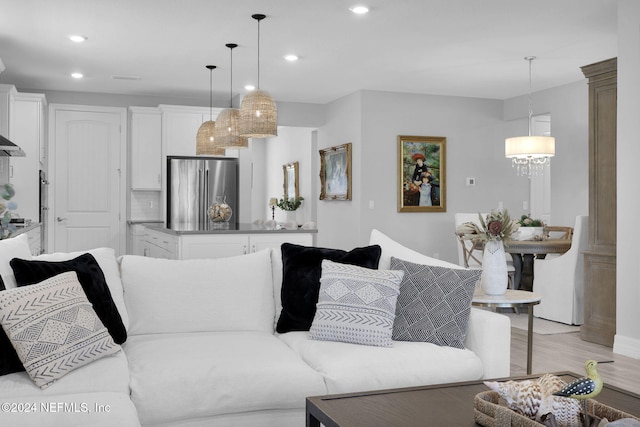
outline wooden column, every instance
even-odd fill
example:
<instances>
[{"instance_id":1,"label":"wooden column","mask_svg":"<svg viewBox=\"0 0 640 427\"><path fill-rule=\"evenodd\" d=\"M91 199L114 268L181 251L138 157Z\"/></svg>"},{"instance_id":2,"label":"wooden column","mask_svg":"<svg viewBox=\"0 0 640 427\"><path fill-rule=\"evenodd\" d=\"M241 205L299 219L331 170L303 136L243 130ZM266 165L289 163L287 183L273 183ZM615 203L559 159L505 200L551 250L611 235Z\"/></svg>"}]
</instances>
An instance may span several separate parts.
<instances>
[{"instance_id":1,"label":"wooden column","mask_svg":"<svg viewBox=\"0 0 640 427\"><path fill-rule=\"evenodd\" d=\"M585 66L581 68L589 84L589 249L585 252L584 299L584 323L581 328L581 339L612 347L616 330L616 140L617 118L617 57L608 60Z\"/></svg>"}]
</instances>

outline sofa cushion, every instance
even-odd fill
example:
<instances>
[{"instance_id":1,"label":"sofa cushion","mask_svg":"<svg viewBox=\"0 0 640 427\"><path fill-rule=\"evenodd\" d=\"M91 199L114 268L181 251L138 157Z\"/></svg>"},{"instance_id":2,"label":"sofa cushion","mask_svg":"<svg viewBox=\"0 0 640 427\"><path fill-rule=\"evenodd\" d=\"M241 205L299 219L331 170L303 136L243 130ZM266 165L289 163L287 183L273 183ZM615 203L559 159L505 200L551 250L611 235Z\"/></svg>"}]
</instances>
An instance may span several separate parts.
<instances>
[{"instance_id":1,"label":"sofa cushion","mask_svg":"<svg viewBox=\"0 0 640 427\"><path fill-rule=\"evenodd\" d=\"M420 341L459 348L463 348L471 309L471 304L476 284L480 278L481 270L465 270L417 264L391 257L391 269L405 271L400 289L393 332L393 339L404 341Z\"/></svg>"},{"instance_id":2,"label":"sofa cushion","mask_svg":"<svg viewBox=\"0 0 640 427\"><path fill-rule=\"evenodd\" d=\"M348 252L344 250L301 246L284 242L281 246L283 269L283 279L281 291L282 310L277 323L277 331L281 333L292 331L308 331L311 326L314 316L320 288L321 263L324 259L345 264L349 264L367 268L376 269L380 258L381 248L376 245L354 249Z\"/></svg>"},{"instance_id":3,"label":"sofa cushion","mask_svg":"<svg viewBox=\"0 0 640 427\"><path fill-rule=\"evenodd\" d=\"M397 298L404 271L375 270L323 260L320 291L315 315L310 330L310 338L318 340L337 341L376 346L391 346Z\"/></svg>"},{"instance_id":4,"label":"sofa cushion","mask_svg":"<svg viewBox=\"0 0 640 427\"><path fill-rule=\"evenodd\" d=\"M125 328L128 329L129 321L124 299L122 282L121 282L119 266L115 254L115 249L103 247L85 251L69 252L59 252L48 254L44 254L33 257L33 260L54 262L71 260L87 253L91 254L97 262L104 275L106 283L114 303L117 308Z\"/></svg>"},{"instance_id":5,"label":"sofa cushion","mask_svg":"<svg viewBox=\"0 0 640 427\"><path fill-rule=\"evenodd\" d=\"M137 408L142 424L173 423L189 424L188 420L201 419L223 414L244 413L263 410L304 409L306 396L327 394L322 376L310 368L286 345L273 335L259 332L205 332L199 333L132 335L124 346L131 369L131 396ZM302 416L299 422L304 423Z\"/></svg>"},{"instance_id":6,"label":"sofa cushion","mask_svg":"<svg viewBox=\"0 0 640 427\"><path fill-rule=\"evenodd\" d=\"M13 271L10 265L10 260L14 258L31 259L32 255L29 247L27 234L23 233L13 238L5 239L0 239L0 290L15 288L17 286Z\"/></svg>"},{"instance_id":7,"label":"sofa cushion","mask_svg":"<svg viewBox=\"0 0 640 427\"><path fill-rule=\"evenodd\" d=\"M285 342L313 368L323 375L327 386L328 393L342 393L391 388L448 383L481 379L483 375L482 361L471 350L440 346L430 343L395 341L392 347L382 347L366 346L337 342L310 340L307 332L291 332L277 336Z\"/></svg>"},{"instance_id":8,"label":"sofa cushion","mask_svg":"<svg viewBox=\"0 0 640 427\"><path fill-rule=\"evenodd\" d=\"M446 267L451 268L464 269L464 267L451 263L427 256L406 247L376 229L371 230L369 245L381 245L382 251L378 268L383 269L390 269L391 259L392 256L400 259L419 264Z\"/></svg>"},{"instance_id":9,"label":"sofa cushion","mask_svg":"<svg viewBox=\"0 0 640 427\"><path fill-rule=\"evenodd\" d=\"M171 260L128 255L123 256L120 260L126 302L130 318L129 334L167 333L217 331L260 331L273 333L273 321L275 314L271 268L270 249L246 255L217 259Z\"/></svg>"},{"instance_id":10,"label":"sofa cushion","mask_svg":"<svg viewBox=\"0 0 640 427\"><path fill-rule=\"evenodd\" d=\"M119 312L112 297L103 272L95 257L89 253L85 253L75 258L63 261L25 260L14 258L10 263L15 275L18 286L32 285L65 272L75 272L84 292L91 303L96 313L109 332L116 343L120 344L126 341L127 333Z\"/></svg>"},{"instance_id":11,"label":"sofa cushion","mask_svg":"<svg viewBox=\"0 0 640 427\"><path fill-rule=\"evenodd\" d=\"M52 397L75 393L86 393L109 392L129 394L129 371L127 358L123 351L114 354L78 368L72 371L56 382L54 386L41 390L30 378L25 371L4 376L0 381L0 402L10 398L27 398L35 395L46 396L55 401Z\"/></svg>"},{"instance_id":12,"label":"sofa cushion","mask_svg":"<svg viewBox=\"0 0 640 427\"><path fill-rule=\"evenodd\" d=\"M39 387L46 388L72 370L120 350L120 346L115 343L93 309L82 288L75 272L65 272L34 285L0 292L0 323L14 346L28 374Z\"/></svg>"}]
</instances>

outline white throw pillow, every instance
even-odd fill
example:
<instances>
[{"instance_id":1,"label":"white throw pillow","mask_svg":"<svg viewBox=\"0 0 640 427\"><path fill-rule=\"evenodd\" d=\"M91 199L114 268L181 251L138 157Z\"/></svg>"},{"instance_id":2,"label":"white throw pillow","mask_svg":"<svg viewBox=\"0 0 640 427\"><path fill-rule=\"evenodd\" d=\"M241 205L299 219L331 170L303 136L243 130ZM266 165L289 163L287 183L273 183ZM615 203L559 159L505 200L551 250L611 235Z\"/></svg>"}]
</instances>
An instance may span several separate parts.
<instances>
[{"instance_id":1,"label":"white throw pillow","mask_svg":"<svg viewBox=\"0 0 640 427\"><path fill-rule=\"evenodd\" d=\"M7 239L0 240L0 275L6 289L11 289L17 287L13 271L9 263L11 259L16 258L31 260L32 256L28 242L28 236L24 233L15 237Z\"/></svg>"},{"instance_id":2,"label":"white throw pillow","mask_svg":"<svg viewBox=\"0 0 640 427\"><path fill-rule=\"evenodd\" d=\"M209 332L218 331L259 331L272 333L275 314L271 265L271 252L269 249L245 255L216 259L173 260L127 255L123 256L120 261L124 294L130 321L129 334Z\"/></svg>"},{"instance_id":3,"label":"white throw pillow","mask_svg":"<svg viewBox=\"0 0 640 427\"><path fill-rule=\"evenodd\" d=\"M107 330L95 313L82 288L75 272L66 272L34 285L17 288L0 292L0 322L30 377L41 388L46 388L58 379L75 369L120 350L120 346L115 343Z\"/></svg>"},{"instance_id":4,"label":"white throw pillow","mask_svg":"<svg viewBox=\"0 0 640 427\"><path fill-rule=\"evenodd\" d=\"M454 269L464 269L464 267L451 263L427 256L406 247L390 238L376 229L372 229L370 237L369 245L379 245L382 249L382 254L379 263L379 269L390 269L391 257L419 264L434 266L446 267Z\"/></svg>"},{"instance_id":5,"label":"white throw pillow","mask_svg":"<svg viewBox=\"0 0 640 427\"><path fill-rule=\"evenodd\" d=\"M324 260L322 260L322 275L320 281L320 292L315 315L309 332L312 339L328 341L336 341L367 345L388 347L392 345L392 335L397 298L404 272L391 270L376 270Z\"/></svg>"}]
</instances>

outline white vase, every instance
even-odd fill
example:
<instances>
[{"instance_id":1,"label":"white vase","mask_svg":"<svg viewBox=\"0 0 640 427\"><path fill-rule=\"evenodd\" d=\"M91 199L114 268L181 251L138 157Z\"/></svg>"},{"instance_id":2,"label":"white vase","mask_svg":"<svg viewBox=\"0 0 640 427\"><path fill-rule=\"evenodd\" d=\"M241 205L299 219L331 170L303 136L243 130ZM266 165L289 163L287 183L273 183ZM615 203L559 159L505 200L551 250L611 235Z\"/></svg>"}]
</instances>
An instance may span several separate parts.
<instances>
[{"instance_id":1,"label":"white vase","mask_svg":"<svg viewBox=\"0 0 640 427\"><path fill-rule=\"evenodd\" d=\"M508 277L507 266L503 242L500 240L490 240L485 243L482 263L481 286L484 291L487 295L502 295L506 292L508 283Z\"/></svg>"},{"instance_id":2,"label":"white vase","mask_svg":"<svg viewBox=\"0 0 640 427\"><path fill-rule=\"evenodd\" d=\"M297 216L296 211L285 211L286 213L286 222L292 222L297 224Z\"/></svg>"}]
</instances>

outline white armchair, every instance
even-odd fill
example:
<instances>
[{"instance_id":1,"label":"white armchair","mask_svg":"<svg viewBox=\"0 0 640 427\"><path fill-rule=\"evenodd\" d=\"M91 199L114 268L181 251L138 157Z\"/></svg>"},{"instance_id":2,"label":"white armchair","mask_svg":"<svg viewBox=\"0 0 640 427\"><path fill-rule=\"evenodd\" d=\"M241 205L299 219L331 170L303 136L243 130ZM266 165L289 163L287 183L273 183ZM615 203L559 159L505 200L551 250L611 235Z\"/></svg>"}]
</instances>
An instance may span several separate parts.
<instances>
[{"instance_id":1,"label":"white armchair","mask_svg":"<svg viewBox=\"0 0 640 427\"><path fill-rule=\"evenodd\" d=\"M534 263L534 276L533 291L542 297L540 304L534 307L534 316L563 323L579 325L584 321L583 305L584 259L582 252L588 249L588 216L577 216L574 229L571 248L565 253L553 259L536 259Z\"/></svg>"}]
</instances>

